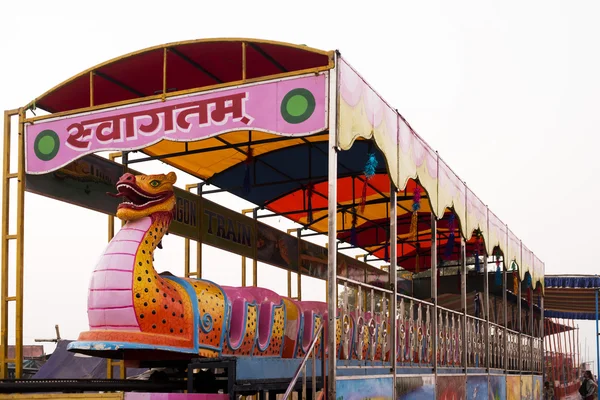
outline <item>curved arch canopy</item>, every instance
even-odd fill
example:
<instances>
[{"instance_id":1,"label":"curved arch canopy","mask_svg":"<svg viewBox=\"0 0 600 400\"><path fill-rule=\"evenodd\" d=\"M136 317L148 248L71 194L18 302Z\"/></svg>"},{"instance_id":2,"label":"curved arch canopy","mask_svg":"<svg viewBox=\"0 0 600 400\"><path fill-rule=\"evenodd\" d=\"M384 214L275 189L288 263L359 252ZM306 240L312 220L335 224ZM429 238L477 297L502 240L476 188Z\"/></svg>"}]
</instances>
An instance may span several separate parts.
<instances>
[{"instance_id":1,"label":"curved arch canopy","mask_svg":"<svg viewBox=\"0 0 600 400\"><path fill-rule=\"evenodd\" d=\"M171 43L142 50L105 62L80 73L36 98L26 108L42 108L52 114L27 120L26 129L39 131L28 141L28 160L50 158L52 151L43 148L53 135L41 138L44 125L64 121L63 131L66 136L79 135L69 146L77 151L125 150L145 153L147 159L158 159L228 191L322 233L327 232L327 162L328 112L338 113L339 176L338 181L338 239L360 247L383 260L388 257L389 199L391 183L400 189L398 199L398 265L415 272L430 265L430 212L438 218L438 243L442 261L452 261L458 258L459 234L467 239L467 252L492 255L495 247L499 247L509 263L516 262L522 280L528 272L534 281L543 285L544 265L484 204L421 137L417 135L404 118L378 95L364 79L340 56L334 65L334 52L272 41L232 38ZM334 67L337 75L339 110L328 110L329 72ZM135 139L149 137L162 129L163 136L133 147L123 143L130 139L124 132L131 128L138 133ZM185 136L191 120L202 126L204 118L213 131L202 136ZM365 183L363 168L371 154L378 162L374 177ZM422 192L416 215L416 233L410 231L416 188ZM130 125L113 115L130 109ZM138 113L137 106L154 109L152 116ZM65 166L58 162L53 166L36 172L43 173ZM100 144L95 148L87 144L94 134ZM103 115L105 119L89 120L90 116ZM255 117L263 112L274 117Z\"/></svg>"}]
</instances>

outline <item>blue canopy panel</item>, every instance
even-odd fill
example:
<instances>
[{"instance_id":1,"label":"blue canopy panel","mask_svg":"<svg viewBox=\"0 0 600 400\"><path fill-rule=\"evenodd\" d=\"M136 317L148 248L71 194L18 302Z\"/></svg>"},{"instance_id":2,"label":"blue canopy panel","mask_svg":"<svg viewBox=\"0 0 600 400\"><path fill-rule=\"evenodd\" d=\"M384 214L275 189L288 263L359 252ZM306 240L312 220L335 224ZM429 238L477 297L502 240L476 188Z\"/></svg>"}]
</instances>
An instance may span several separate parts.
<instances>
[{"instance_id":1,"label":"blue canopy panel","mask_svg":"<svg viewBox=\"0 0 600 400\"><path fill-rule=\"evenodd\" d=\"M585 320L596 320L596 293L600 288L600 277L593 275L565 275L555 276L545 276L544 316L551 318L559 318Z\"/></svg>"},{"instance_id":2,"label":"blue canopy panel","mask_svg":"<svg viewBox=\"0 0 600 400\"><path fill-rule=\"evenodd\" d=\"M243 185L246 166L242 163L225 170L212 176L207 182L260 206L265 206L270 201L276 200L301 188L310 182L315 183L327 180L328 142L314 142L288 147L257 156L251 172L252 188L250 192L246 193ZM363 171L369 152L374 152L379 162L378 173L384 173L386 169L383 156L375 146L370 146L368 141L356 141L351 149L338 153L338 173L340 177L359 173ZM300 168L303 164L304 168Z\"/></svg>"}]
</instances>

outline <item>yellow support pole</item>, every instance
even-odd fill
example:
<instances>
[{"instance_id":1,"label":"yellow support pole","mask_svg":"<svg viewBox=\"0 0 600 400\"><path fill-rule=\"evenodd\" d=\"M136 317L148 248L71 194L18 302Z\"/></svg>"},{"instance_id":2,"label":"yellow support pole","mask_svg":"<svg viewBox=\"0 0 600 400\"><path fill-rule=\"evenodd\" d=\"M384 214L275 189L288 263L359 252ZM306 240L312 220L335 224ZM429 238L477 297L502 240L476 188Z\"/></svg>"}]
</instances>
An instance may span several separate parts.
<instances>
[{"instance_id":1,"label":"yellow support pole","mask_svg":"<svg viewBox=\"0 0 600 400\"><path fill-rule=\"evenodd\" d=\"M10 180L18 176L10 172L11 146L11 117L18 114L19 110L8 110L4 112L4 141L2 193L2 260L1 281L0 298L1 304L0 313L1 317L0 328L0 378L5 380L8 376L8 370L7 366L8 360L8 302L12 300L9 296L9 241L13 236L9 234L10 190Z\"/></svg>"},{"instance_id":2,"label":"yellow support pole","mask_svg":"<svg viewBox=\"0 0 600 400\"><path fill-rule=\"evenodd\" d=\"M241 273L242 287L246 287L247 272L246 257L242 255L241 264ZM241 211L244 216L245 215L253 212L253 209L245 209ZM257 278L252 278L255 279Z\"/></svg>"},{"instance_id":3,"label":"yellow support pole","mask_svg":"<svg viewBox=\"0 0 600 400\"><path fill-rule=\"evenodd\" d=\"M90 107L93 107L94 105L94 71L90 71L89 75L89 79L90 103Z\"/></svg>"},{"instance_id":4,"label":"yellow support pole","mask_svg":"<svg viewBox=\"0 0 600 400\"><path fill-rule=\"evenodd\" d=\"M163 50L163 79L162 83L163 87L162 93L162 97L161 99L163 102L166 101L167 83L167 50L166 46Z\"/></svg>"},{"instance_id":5,"label":"yellow support pole","mask_svg":"<svg viewBox=\"0 0 600 400\"><path fill-rule=\"evenodd\" d=\"M292 282L292 275L291 271L288 270L287 273L287 294L288 298L291 298L292 296L292 292L291 288ZM292 233L292 232L296 232L299 230L296 228L290 228L292 229L287 229L287 231L288 235ZM299 292L298 295L299 297Z\"/></svg>"},{"instance_id":6,"label":"yellow support pole","mask_svg":"<svg viewBox=\"0 0 600 400\"><path fill-rule=\"evenodd\" d=\"M15 326L16 330L15 341L15 378L19 379L22 378L23 359L23 305L24 283L24 213L25 173L25 148L24 127L25 111L21 108L19 112L18 160L17 185L17 202L16 253L16 317Z\"/></svg>"},{"instance_id":7,"label":"yellow support pole","mask_svg":"<svg viewBox=\"0 0 600 400\"><path fill-rule=\"evenodd\" d=\"M125 361L124 359L119 361L120 375L120 379L126 379L126 372Z\"/></svg>"},{"instance_id":8,"label":"yellow support pole","mask_svg":"<svg viewBox=\"0 0 600 400\"><path fill-rule=\"evenodd\" d=\"M246 56L247 52L246 50L247 46L246 42L242 42L242 81L244 82L246 81L247 73L247 60Z\"/></svg>"},{"instance_id":9,"label":"yellow support pole","mask_svg":"<svg viewBox=\"0 0 600 400\"><path fill-rule=\"evenodd\" d=\"M113 215L108 215L108 242L110 242L114 236L115 232L115 221ZM107 359L107 364L106 379L113 379L113 359ZM124 366L124 360L121 360L118 364L120 368L120 374L122 379L126 379L124 378L126 372ZM109 159L112 161L122 156L121 152L109 153Z\"/></svg>"},{"instance_id":10,"label":"yellow support pole","mask_svg":"<svg viewBox=\"0 0 600 400\"><path fill-rule=\"evenodd\" d=\"M196 270L192 272L190 269L191 259L191 244L190 239L186 238L184 240L185 249L184 250L184 267L185 277L190 278L194 277L198 279L202 278L202 239L200 235L198 242L197 240ZM199 184L188 184L185 186L185 190L191 192L191 189L196 188L198 189L198 195L200 195L199 188ZM202 218L202 203L200 209L200 221ZM202 202L202 199L199 200Z\"/></svg>"}]
</instances>

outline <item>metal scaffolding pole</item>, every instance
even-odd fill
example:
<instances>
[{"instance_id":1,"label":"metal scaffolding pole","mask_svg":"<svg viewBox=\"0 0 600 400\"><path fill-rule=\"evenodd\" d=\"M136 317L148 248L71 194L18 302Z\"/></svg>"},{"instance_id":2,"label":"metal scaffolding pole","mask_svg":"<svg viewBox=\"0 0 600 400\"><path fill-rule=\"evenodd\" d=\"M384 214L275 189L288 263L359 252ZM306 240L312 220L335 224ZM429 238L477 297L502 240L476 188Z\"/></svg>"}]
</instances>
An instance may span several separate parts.
<instances>
[{"instance_id":1,"label":"metal scaffolding pole","mask_svg":"<svg viewBox=\"0 0 600 400\"><path fill-rule=\"evenodd\" d=\"M393 293L391 297L391 305L390 320L391 324L390 357L392 363L393 383L394 381L393 388L395 388L397 372L397 328L398 328L396 316L397 316L397 230L397 190L392 182L390 188L390 253L390 264L389 268L391 283L391 288ZM394 389L392 397L395 400L396 398L396 390Z\"/></svg>"},{"instance_id":2,"label":"metal scaffolding pole","mask_svg":"<svg viewBox=\"0 0 600 400\"><path fill-rule=\"evenodd\" d=\"M463 364L463 369L466 376L468 367L468 355L467 320L467 296L466 292L467 284L467 269L466 246L465 239L461 236L461 299L461 307L463 323L461 327L462 343L462 350L463 358L461 361Z\"/></svg>"},{"instance_id":3,"label":"metal scaffolding pole","mask_svg":"<svg viewBox=\"0 0 600 400\"><path fill-rule=\"evenodd\" d=\"M522 295L521 282L520 275L522 266L519 264L519 272L517 293L518 313L518 364L519 362L518 370L522 371L523 367L522 363L523 359L522 354L522 330L523 332L522 325ZM523 258L522 241L520 245L521 249L521 261Z\"/></svg>"},{"instance_id":4,"label":"metal scaffolding pole","mask_svg":"<svg viewBox=\"0 0 600 400\"><path fill-rule=\"evenodd\" d=\"M506 263L506 255L503 255L502 267L503 269L503 286L502 290L503 296L503 312L504 332L504 336L503 340L504 344L504 368L506 374L509 370L508 347L508 320L507 297L507 279L508 271Z\"/></svg>"},{"instance_id":5,"label":"metal scaffolding pole","mask_svg":"<svg viewBox=\"0 0 600 400\"><path fill-rule=\"evenodd\" d=\"M598 333L598 289L596 289L596 367L597 375L595 375L600 377L600 333Z\"/></svg>"},{"instance_id":6,"label":"metal scaffolding pole","mask_svg":"<svg viewBox=\"0 0 600 400\"><path fill-rule=\"evenodd\" d=\"M438 309L437 286L437 220L432 211L431 216L431 289L431 294L433 301L433 312L432 321L434 337L432 341L433 349L432 348L433 360L433 372L437 377L438 363L438 328Z\"/></svg>"},{"instance_id":7,"label":"metal scaffolding pole","mask_svg":"<svg viewBox=\"0 0 600 400\"><path fill-rule=\"evenodd\" d=\"M337 67L331 70L329 78L329 129L328 152L328 247L327 293L328 297L327 345L328 351L327 400L336 400L336 336L337 278L337 163L338 102L337 97L338 92ZM337 51L334 56L335 65L337 65Z\"/></svg>"}]
</instances>

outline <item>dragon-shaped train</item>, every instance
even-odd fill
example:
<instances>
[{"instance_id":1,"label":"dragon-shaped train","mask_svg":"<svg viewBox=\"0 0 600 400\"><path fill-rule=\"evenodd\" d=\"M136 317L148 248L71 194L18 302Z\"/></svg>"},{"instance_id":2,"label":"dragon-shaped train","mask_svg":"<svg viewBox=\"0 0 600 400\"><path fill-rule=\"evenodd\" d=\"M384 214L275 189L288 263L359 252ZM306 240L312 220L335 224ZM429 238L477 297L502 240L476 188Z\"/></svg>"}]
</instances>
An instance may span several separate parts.
<instances>
[{"instance_id":1,"label":"dragon-shaped train","mask_svg":"<svg viewBox=\"0 0 600 400\"><path fill-rule=\"evenodd\" d=\"M270 290L257 287L234 287L222 286L204 279L180 278L168 273L158 273L153 266L153 254L169 228L175 206L174 186L177 176L172 172L167 174L143 175L124 174L116 185L117 193L112 195L124 198L115 215L126 223L110 242L97 263L89 285L88 304L89 331L81 333L78 340L70 344L69 350L91 355L132 360L181 359L196 357L252 356L291 358L303 357L319 328L327 319L327 304L322 302L299 301L279 295ZM389 359L388 321L376 315L348 312L338 309L336 334L337 354L341 359ZM318 338L317 350L321 344Z\"/></svg>"}]
</instances>

